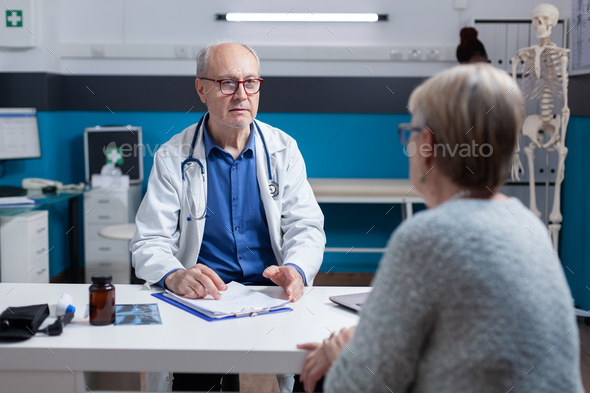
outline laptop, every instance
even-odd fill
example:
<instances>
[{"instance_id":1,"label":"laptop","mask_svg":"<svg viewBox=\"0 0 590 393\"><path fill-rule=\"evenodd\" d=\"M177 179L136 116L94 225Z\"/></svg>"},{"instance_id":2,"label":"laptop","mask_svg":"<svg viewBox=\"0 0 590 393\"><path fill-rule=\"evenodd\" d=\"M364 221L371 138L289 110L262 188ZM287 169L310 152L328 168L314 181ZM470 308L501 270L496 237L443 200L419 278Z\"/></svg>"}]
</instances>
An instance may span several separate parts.
<instances>
[{"instance_id":1,"label":"laptop","mask_svg":"<svg viewBox=\"0 0 590 393\"><path fill-rule=\"evenodd\" d=\"M329 300L337 304L355 311L360 311L363 306L365 301L370 293L371 292L360 293L354 294L333 296L329 297Z\"/></svg>"}]
</instances>

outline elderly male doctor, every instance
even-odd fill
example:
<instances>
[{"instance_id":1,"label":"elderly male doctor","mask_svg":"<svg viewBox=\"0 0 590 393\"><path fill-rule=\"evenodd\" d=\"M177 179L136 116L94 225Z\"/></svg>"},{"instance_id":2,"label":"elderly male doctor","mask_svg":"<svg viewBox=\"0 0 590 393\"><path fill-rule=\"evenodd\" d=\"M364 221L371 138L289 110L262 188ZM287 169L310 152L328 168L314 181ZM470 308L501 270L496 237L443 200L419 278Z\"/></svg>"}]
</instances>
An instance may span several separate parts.
<instances>
[{"instance_id":1,"label":"elderly male doctor","mask_svg":"<svg viewBox=\"0 0 590 393\"><path fill-rule=\"evenodd\" d=\"M274 283L284 289L289 300L294 302L300 299L305 285L311 285L321 265L325 242L322 214L307 180L304 161L294 139L278 129L255 120L258 108L261 84L259 60L253 49L233 42L206 46L198 55L196 89L202 102L207 105L208 111L198 124L190 126L161 147L155 156L146 194L136 216L137 231L130 245L133 263L138 277L187 297L200 298L210 294L217 299L230 281L261 285Z\"/></svg>"}]
</instances>

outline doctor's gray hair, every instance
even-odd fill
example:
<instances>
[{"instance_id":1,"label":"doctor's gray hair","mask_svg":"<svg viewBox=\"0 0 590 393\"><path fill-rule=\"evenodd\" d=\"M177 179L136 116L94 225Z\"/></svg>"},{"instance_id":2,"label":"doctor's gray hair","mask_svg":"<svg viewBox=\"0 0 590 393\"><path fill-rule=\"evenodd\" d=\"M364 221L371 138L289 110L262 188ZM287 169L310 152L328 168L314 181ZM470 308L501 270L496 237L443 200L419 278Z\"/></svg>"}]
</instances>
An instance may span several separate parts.
<instances>
[{"instance_id":1,"label":"doctor's gray hair","mask_svg":"<svg viewBox=\"0 0 590 393\"><path fill-rule=\"evenodd\" d=\"M234 43L242 46L248 50L255 58L257 63L259 76L260 74L260 60L253 47L237 42L233 40L225 39L221 39L209 44L208 44L200 50L197 56L197 73L196 71L197 78L203 78L207 77L209 63L209 58L211 53L214 48L220 45L230 43Z\"/></svg>"}]
</instances>

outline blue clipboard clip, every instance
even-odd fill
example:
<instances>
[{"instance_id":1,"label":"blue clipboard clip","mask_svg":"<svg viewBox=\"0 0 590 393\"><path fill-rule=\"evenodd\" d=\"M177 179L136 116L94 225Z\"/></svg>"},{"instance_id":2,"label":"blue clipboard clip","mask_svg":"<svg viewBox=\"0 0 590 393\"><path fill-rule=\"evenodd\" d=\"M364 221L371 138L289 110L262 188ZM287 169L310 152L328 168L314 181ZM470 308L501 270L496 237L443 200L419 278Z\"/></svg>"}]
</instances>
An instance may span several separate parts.
<instances>
[{"instance_id":1,"label":"blue clipboard clip","mask_svg":"<svg viewBox=\"0 0 590 393\"><path fill-rule=\"evenodd\" d=\"M269 309L267 308L256 308L246 307L239 311L232 313L231 315L235 317L249 316L253 317L258 315L259 314L269 313Z\"/></svg>"}]
</instances>

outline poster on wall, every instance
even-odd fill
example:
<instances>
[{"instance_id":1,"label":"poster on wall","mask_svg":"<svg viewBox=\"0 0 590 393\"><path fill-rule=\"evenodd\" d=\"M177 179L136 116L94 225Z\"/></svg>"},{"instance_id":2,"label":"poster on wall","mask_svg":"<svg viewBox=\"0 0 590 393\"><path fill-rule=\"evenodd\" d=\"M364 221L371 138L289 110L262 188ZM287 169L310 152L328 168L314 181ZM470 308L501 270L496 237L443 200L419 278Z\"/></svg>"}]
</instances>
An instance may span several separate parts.
<instances>
[{"instance_id":1,"label":"poster on wall","mask_svg":"<svg viewBox=\"0 0 590 393\"><path fill-rule=\"evenodd\" d=\"M571 69L573 74L584 73L590 73L590 0L573 0L572 9L572 27L570 31L572 35L571 40L572 49L571 60Z\"/></svg>"}]
</instances>

